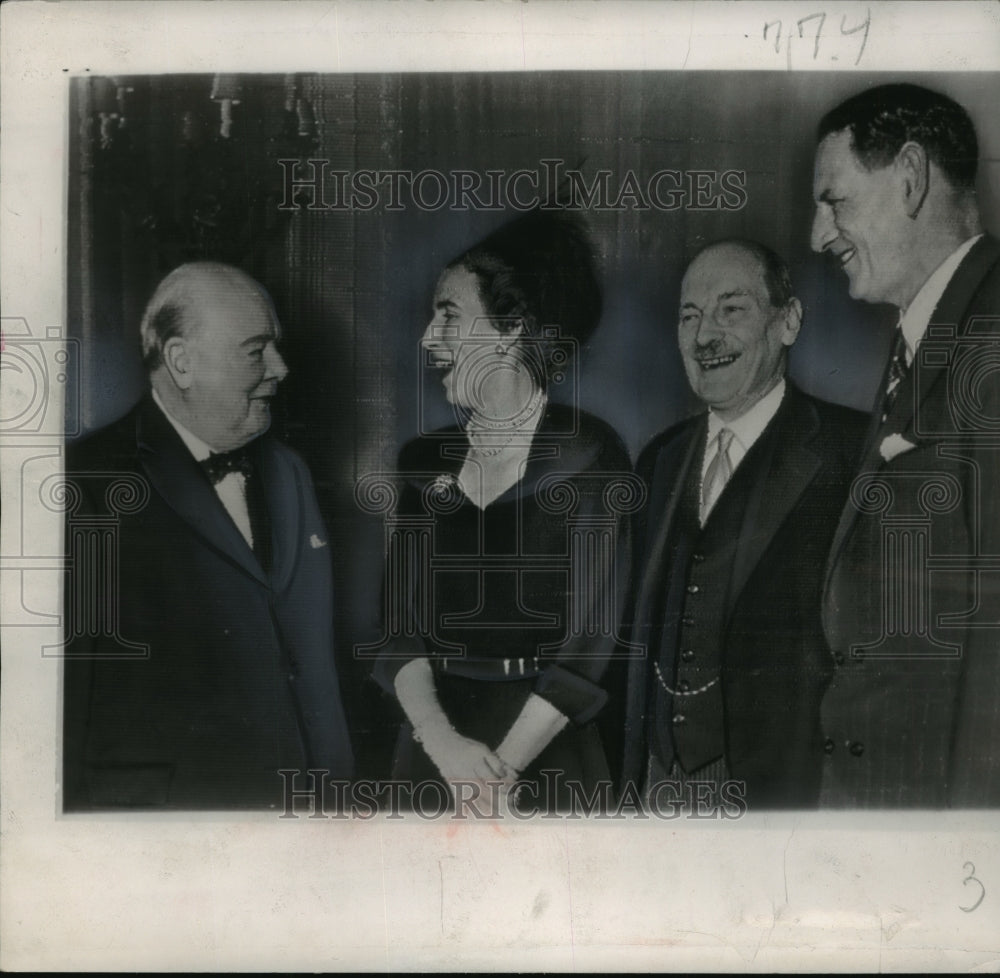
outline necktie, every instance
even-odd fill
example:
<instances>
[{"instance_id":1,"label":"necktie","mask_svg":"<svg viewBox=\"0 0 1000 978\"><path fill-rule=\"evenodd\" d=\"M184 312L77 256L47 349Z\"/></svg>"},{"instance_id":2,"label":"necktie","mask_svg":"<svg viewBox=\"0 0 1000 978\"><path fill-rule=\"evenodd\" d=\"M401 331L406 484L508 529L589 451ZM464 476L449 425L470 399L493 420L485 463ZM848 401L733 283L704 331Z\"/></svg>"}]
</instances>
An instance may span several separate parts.
<instances>
[{"instance_id":1,"label":"necktie","mask_svg":"<svg viewBox=\"0 0 1000 978\"><path fill-rule=\"evenodd\" d=\"M883 401L882 421L884 422L891 411L896 399L899 386L909 372L909 367L907 361L907 350L904 336L901 328L897 328L896 337L890 361L885 395Z\"/></svg>"},{"instance_id":2,"label":"necktie","mask_svg":"<svg viewBox=\"0 0 1000 978\"><path fill-rule=\"evenodd\" d=\"M247 509L252 539L251 546L261 565L266 570L270 569L271 555L270 524L264 495L248 445L231 451L212 454L200 463L212 484L216 488L231 472L243 475L242 493Z\"/></svg>"},{"instance_id":3,"label":"necktie","mask_svg":"<svg viewBox=\"0 0 1000 978\"><path fill-rule=\"evenodd\" d=\"M701 521L703 525L711 510L732 474L733 468L728 452L734 435L732 431L726 428L721 428L714 440L716 447L716 452L706 471L702 489Z\"/></svg>"},{"instance_id":4,"label":"necktie","mask_svg":"<svg viewBox=\"0 0 1000 978\"><path fill-rule=\"evenodd\" d=\"M214 486L223 480L229 473L238 472L249 478L253 472L253 465L245 446L231 451L211 454L200 463Z\"/></svg>"}]
</instances>

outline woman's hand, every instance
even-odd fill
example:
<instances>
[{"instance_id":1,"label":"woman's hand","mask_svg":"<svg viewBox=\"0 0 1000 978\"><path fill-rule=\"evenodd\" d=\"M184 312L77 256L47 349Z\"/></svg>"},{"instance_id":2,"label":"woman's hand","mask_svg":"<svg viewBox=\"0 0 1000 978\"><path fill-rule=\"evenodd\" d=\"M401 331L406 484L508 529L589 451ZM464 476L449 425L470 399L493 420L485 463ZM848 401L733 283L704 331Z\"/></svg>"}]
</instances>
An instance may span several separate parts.
<instances>
[{"instance_id":1,"label":"woman's hand","mask_svg":"<svg viewBox=\"0 0 1000 978\"><path fill-rule=\"evenodd\" d=\"M430 663L422 658L407 663L397 674L395 681L397 697L413 727L415 739L422 744L426 752L446 781L482 781L515 780L517 774L485 744L459 734L452 726L438 701Z\"/></svg>"},{"instance_id":2,"label":"woman's hand","mask_svg":"<svg viewBox=\"0 0 1000 978\"><path fill-rule=\"evenodd\" d=\"M445 718L444 722L427 722L414 729L415 737L423 746L428 755L446 781L494 781L513 780L516 775L486 744L464 736L455 731Z\"/></svg>"}]
</instances>

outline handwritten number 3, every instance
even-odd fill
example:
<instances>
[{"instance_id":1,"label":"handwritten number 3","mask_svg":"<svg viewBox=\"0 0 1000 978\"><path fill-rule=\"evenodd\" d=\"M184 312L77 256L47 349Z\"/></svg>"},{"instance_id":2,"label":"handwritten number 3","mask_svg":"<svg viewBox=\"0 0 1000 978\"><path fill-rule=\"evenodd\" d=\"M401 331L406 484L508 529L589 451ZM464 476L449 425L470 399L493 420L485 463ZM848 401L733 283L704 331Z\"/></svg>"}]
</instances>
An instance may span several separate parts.
<instances>
[{"instance_id":1,"label":"handwritten number 3","mask_svg":"<svg viewBox=\"0 0 1000 978\"><path fill-rule=\"evenodd\" d=\"M982 882L976 878L974 864L967 862L963 867L969 874L963 881L963 885L973 882L979 886L981 890L980 897L969 907L962 906L958 908L965 912L971 912L977 909L984 899L986 891Z\"/></svg>"}]
</instances>

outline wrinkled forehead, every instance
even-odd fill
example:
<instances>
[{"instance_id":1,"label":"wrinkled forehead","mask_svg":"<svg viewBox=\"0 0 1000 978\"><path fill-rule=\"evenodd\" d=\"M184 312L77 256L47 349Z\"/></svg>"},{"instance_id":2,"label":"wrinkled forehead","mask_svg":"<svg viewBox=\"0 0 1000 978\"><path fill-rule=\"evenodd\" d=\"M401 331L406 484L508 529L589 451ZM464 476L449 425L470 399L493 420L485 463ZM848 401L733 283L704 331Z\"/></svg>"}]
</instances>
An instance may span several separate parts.
<instances>
[{"instance_id":1,"label":"wrinkled forehead","mask_svg":"<svg viewBox=\"0 0 1000 978\"><path fill-rule=\"evenodd\" d=\"M704 251L693 260L684 275L681 288L681 302L700 302L728 295L751 295L760 301L767 298L768 294L763 263L752 251L735 244L723 244Z\"/></svg>"}]
</instances>

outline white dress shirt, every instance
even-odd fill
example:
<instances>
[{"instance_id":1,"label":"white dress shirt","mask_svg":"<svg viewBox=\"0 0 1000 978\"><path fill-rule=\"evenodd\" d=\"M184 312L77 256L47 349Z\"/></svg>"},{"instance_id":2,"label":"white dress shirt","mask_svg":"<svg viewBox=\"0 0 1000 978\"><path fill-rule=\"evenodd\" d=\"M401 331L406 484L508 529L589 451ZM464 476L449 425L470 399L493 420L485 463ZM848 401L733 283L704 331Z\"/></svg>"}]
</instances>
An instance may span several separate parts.
<instances>
[{"instance_id":1,"label":"white dress shirt","mask_svg":"<svg viewBox=\"0 0 1000 978\"><path fill-rule=\"evenodd\" d=\"M253 550L253 536L246 498L246 480L243 472L230 472L213 487L223 505L249 546ZM171 415L154 389L152 393L153 400L176 431L197 462L201 462L217 451L191 432Z\"/></svg>"},{"instance_id":2,"label":"white dress shirt","mask_svg":"<svg viewBox=\"0 0 1000 978\"><path fill-rule=\"evenodd\" d=\"M968 239L937 267L918 292L906 310L901 310L900 324L906 345L907 365L911 365L917 349L927 330L931 317L947 286L961 262L975 244L984 235L978 234Z\"/></svg>"},{"instance_id":3,"label":"white dress shirt","mask_svg":"<svg viewBox=\"0 0 1000 978\"><path fill-rule=\"evenodd\" d=\"M779 409L787 385L783 377L774 388L741 416L730 421L724 421L713 411L709 409L706 446L703 454L699 495L701 499L706 474L716 452L714 444L719 431L724 428L732 431L734 436L730 444L728 453L733 473L749 450L762 434ZM702 522L706 519L718 498L718 495L702 513Z\"/></svg>"}]
</instances>

